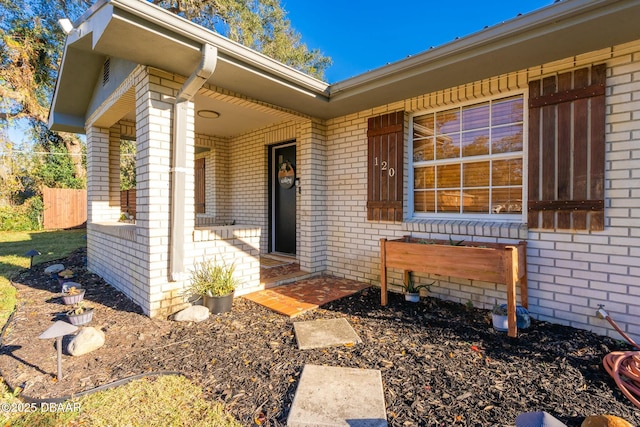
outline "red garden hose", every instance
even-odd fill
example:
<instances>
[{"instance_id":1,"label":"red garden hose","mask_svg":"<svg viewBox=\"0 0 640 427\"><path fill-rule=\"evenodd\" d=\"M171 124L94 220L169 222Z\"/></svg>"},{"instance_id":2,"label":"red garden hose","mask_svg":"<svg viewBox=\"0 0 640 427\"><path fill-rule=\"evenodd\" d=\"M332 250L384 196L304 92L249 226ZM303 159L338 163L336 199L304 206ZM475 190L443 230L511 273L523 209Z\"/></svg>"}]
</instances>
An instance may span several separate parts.
<instances>
[{"instance_id":1,"label":"red garden hose","mask_svg":"<svg viewBox=\"0 0 640 427\"><path fill-rule=\"evenodd\" d=\"M636 407L640 408L640 351L615 351L608 354L604 357L603 362L604 367L623 393ZM626 341L637 349L640 350L640 346L631 339L611 318L601 305L597 312L598 317L606 319L614 328Z\"/></svg>"}]
</instances>

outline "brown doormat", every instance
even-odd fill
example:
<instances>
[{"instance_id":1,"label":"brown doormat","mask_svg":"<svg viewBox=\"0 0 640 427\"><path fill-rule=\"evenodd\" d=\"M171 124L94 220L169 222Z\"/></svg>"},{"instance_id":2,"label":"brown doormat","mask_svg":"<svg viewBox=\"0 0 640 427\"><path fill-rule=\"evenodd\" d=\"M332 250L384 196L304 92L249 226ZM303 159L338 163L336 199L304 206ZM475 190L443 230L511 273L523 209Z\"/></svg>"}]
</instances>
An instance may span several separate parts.
<instances>
[{"instance_id":1,"label":"brown doormat","mask_svg":"<svg viewBox=\"0 0 640 427\"><path fill-rule=\"evenodd\" d=\"M371 286L368 284L348 279L327 276L323 276L304 280L252 293L244 296L246 298L281 314L293 317L332 301L358 292Z\"/></svg>"}]
</instances>

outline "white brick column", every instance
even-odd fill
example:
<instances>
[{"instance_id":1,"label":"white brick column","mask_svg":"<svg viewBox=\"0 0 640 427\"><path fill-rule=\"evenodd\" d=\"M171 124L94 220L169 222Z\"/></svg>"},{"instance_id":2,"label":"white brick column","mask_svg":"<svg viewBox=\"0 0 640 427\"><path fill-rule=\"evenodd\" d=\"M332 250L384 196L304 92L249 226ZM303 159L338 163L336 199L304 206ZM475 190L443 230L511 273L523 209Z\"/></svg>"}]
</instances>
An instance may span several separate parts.
<instances>
[{"instance_id":1,"label":"white brick column","mask_svg":"<svg viewBox=\"0 0 640 427\"><path fill-rule=\"evenodd\" d=\"M136 221L138 240L141 245L142 267L140 273L146 286L144 299L149 302L148 311L151 316L171 313L171 307L177 302L176 297L183 286L183 282L169 282L170 224L171 192L172 124L175 96L183 82L181 78L155 69L148 68L146 73L140 75L136 82L136 134L137 148L136 159L137 181L137 214ZM185 254L189 253L193 247L194 201L194 172L192 167L185 172L185 193L182 200L176 201L175 206L185 211ZM193 165L195 148L193 103L188 103L187 135L186 148L188 165Z\"/></svg>"},{"instance_id":2,"label":"white brick column","mask_svg":"<svg viewBox=\"0 0 640 427\"><path fill-rule=\"evenodd\" d=\"M151 74L147 67L146 72L139 75L135 83L136 99L136 140L137 144L136 159L137 182L136 201L137 209L136 222L138 238L141 250L141 268L139 273L146 288L138 291L146 293L142 297L149 305L146 310L152 315L159 308L161 295L153 295L152 289L166 283L168 274L170 181L171 134L173 99L173 90L162 86L160 78Z\"/></svg>"},{"instance_id":3,"label":"white brick column","mask_svg":"<svg viewBox=\"0 0 640 427\"><path fill-rule=\"evenodd\" d=\"M113 138L119 139L119 133L112 129L89 126L87 130L87 178L88 204L88 223L117 221L120 213L119 201L119 174L114 182L112 175L113 168L112 155L117 156L117 167L114 172L119 173L119 150L114 155L111 142Z\"/></svg>"},{"instance_id":4,"label":"white brick column","mask_svg":"<svg viewBox=\"0 0 640 427\"><path fill-rule=\"evenodd\" d=\"M299 214L298 223L299 227L298 258L302 269L311 273L324 271L326 267L327 216L326 201L326 126L318 122L308 121L300 124L297 140L298 144L297 162L300 171L299 176L301 180L297 206Z\"/></svg>"}]
</instances>

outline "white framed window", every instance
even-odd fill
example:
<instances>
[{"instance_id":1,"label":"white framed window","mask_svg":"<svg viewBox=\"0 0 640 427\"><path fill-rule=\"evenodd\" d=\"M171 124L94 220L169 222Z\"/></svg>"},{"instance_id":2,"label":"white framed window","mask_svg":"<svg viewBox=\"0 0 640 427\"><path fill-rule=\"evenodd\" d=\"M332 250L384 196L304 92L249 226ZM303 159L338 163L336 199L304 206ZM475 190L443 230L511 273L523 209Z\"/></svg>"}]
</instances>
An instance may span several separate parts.
<instances>
[{"instance_id":1,"label":"white framed window","mask_svg":"<svg viewBox=\"0 0 640 427\"><path fill-rule=\"evenodd\" d=\"M409 181L410 205L413 209L413 217L476 218L490 220L524 221L523 209L525 173L525 94L518 93L468 104L413 115L411 125Z\"/></svg>"}]
</instances>

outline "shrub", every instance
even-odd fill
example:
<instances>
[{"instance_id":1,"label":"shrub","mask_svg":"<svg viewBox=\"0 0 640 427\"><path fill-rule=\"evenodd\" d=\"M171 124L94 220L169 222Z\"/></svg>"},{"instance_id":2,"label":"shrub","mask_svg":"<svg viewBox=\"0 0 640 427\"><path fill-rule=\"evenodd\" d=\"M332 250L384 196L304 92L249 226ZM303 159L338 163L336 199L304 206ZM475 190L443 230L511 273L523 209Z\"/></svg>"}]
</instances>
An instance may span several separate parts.
<instances>
[{"instance_id":1,"label":"shrub","mask_svg":"<svg viewBox=\"0 0 640 427\"><path fill-rule=\"evenodd\" d=\"M29 231L42 229L43 209L43 204L41 196L35 196L26 200L22 205L8 206L0 207L0 230L5 231Z\"/></svg>"}]
</instances>

